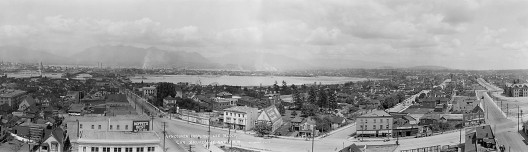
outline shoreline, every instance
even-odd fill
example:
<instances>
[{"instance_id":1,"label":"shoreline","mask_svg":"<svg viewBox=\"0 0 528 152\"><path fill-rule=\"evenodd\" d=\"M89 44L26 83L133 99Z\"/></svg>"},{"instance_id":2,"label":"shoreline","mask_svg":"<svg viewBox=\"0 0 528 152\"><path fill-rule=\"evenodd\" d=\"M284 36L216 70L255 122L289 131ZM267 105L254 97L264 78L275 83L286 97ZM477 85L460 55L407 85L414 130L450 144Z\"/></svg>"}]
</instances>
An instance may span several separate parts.
<instances>
[{"instance_id":1,"label":"shoreline","mask_svg":"<svg viewBox=\"0 0 528 152\"><path fill-rule=\"evenodd\" d=\"M282 85L282 81L284 81L289 85L293 84L298 85L311 85L315 83L323 85L328 85L343 84L349 82L370 81L368 80L376 81L383 80L387 80L382 78L367 78L351 77L317 76L306 77L294 76L279 76L265 75L267 76L259 75L237 76L227 75L137 75L129 78L133 83L138 83L142 82L147 83L170 82L175 83L183 82L185 83L196 84L204 82L202 85L216 84L217 85L241 86L245 87L266 86L272 86L276 81L278 85ZM244 78L246 80L244 83Z\"/></svg>"}]
</instances>

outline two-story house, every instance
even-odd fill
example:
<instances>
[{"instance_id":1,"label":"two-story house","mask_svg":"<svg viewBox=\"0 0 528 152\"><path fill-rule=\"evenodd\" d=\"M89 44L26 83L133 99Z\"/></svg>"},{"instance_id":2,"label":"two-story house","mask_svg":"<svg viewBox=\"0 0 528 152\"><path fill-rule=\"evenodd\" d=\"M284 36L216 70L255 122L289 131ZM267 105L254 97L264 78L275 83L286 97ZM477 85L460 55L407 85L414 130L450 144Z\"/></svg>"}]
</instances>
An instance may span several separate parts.
<instances>
[{"instance_id":1,"label":"two-story house","mask_svg":"<svg viewBox=\"0 0 528 152\"><path fill-rule=\"evenodd\" d=\"M245 131L251 130L254 126L258 116L258 109L245 106L237 106L225 109L224 110L224 124L231 128L241 130L247 130Z\"/></svg>"},{"instance_id":2,"label":"two-story house","mask_svg":"<svg viewBox=\"0 0 528 152\"><path fill-rule=\"evenodd\" d=\"M382 110L376 110L366 114L360 116L356 119L359 124L359 128L358 126L356 130L359 136L373 136L377 137L384 136L389 136L392 134L393 122L393 116L386 112Z\"/></svg>"}]
</instances>

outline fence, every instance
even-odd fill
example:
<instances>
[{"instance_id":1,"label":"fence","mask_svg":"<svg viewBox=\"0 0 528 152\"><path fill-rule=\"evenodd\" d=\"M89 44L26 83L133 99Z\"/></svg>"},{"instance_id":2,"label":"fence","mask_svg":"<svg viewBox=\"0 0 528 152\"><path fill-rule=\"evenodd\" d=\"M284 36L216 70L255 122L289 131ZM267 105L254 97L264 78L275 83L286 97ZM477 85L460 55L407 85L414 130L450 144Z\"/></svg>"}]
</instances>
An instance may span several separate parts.
<instances>
[{"instance_id":1,"label":"fence","mask_svg":"<svg viewBox=\"0 0 528 152\"><path fill-rule=\"evenodd\" d=\"M441 147L440 145L436 145L436 146L425 147L413 149L406 150L402 150L399 152L439 152L441 151Z\"/></svg>"}]
</instances>

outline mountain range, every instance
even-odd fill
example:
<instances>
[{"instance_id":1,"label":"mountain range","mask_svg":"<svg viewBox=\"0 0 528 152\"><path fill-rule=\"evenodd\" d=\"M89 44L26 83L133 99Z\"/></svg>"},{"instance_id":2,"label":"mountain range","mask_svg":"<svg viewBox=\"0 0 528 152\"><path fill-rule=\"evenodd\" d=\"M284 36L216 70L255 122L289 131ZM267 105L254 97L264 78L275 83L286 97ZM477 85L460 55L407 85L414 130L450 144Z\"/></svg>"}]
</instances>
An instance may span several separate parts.
<instances>
[{"instance_id":1,"label":"mountain range","mask_svg":"<svg viewBox=\"0 0 528 152\"><path fill-rule=\"evenodd\" d=\"M42 62L46 64L75 65L97 65L101 63L105 66L140 67L143 68L176 68L199 69L249 70L250 71L274 71L297 70L320 69L326 69L330 68L334 69L353 68L378 68L391 69L390 64L381 62L371 61L363 61L347 59L327 59L323 58L303 59L298 59L278 54L254 52L249 51L241 53L229 53L219 57L207 58L196 52L176 51L163 50L155 47L145 48L119 45L117 46L97 46L91 47L70 56L64 56L52 54L41 50L32 50L27 48L14 46L0 46L0 60L27 63L35 63ZM437 70L448 69L448 68L437 66L417 66L409 68L418 70L422 69Z\"/></svg>"}]
</instances>

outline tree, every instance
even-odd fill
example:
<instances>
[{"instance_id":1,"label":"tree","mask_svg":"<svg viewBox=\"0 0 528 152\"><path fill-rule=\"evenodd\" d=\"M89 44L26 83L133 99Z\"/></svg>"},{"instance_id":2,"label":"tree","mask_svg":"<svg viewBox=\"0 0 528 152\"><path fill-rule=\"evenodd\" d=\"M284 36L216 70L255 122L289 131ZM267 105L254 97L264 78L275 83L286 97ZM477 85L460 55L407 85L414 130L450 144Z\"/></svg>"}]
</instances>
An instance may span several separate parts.
<instances>
[{"instance_id":1,"label":"tree","mask_svg":"<svg viewBox=\"0 0 528 152\"><path fill-rule=\"evenodd\" d=\"M319 92L319 96L318 103L317 105L322 108L328 108L328 103L327 105L328 99L327 94L325 90L323 89L322 88Z\"/></svg>"},{"instance_id":2,"label":"tree","mask_svg":"<svg viewBox=\"0 0 528 152\"><path fill-rule=\"evenodd\" d=\"M329 94L329 101L328 99L329 104L329 108L332 109L336 109L338 108L337 99L337 93L335 91L331 91Z\"/></svg>"},{"instance_id":3,"label":"tree","mask_svg":"<svg viewBox=\"0 0 528 152\"><path fill-rule=\"evenodd\" d=\"M268 135L270 134L272 130L272 126L270 124L263 122L258 122L255 126L253 130L257 133L258 136Z\"/></svg>"},{"instance_id":4,"label":"tree","mask_svg":"<svg viewBox=\"0 0 528 152\"><path fill-rule=\"evenodd\" d=\"M311 87L308 93L308 102L312 104L316 104L317 94L314 88L315 87Z\"/></svg>"},{"instance_id":5,"label":"tree","mask_svg":"<svg viewBox=\"0 0 528 152\"><path fill-rule=\"evenodd\" d=\"M316 129L319 130L324 131L328 131L326 132L330 131L331 127L331 119L328 117L321 118L319 117L315 117L316 125Z\"/></svg>"},{"instance_id":6,"label":"tree","mask_svg":"<svg viewBox=\"0 0 528 152\"><path fill-rule=\"evenodd\" d=\"M275 92L279 92L280 90L280 86L279 88L278 84L276 80L275 83L273 85L273 89Z\"/></svg>"},{"instance_id":7,"label":"tree","mask_svg":"<svg viewBox=\"0 0 528 152\"><path fill-rule=\"evenodd\" d=\"M285 114L285 109L283 105L281 104L277 104L274 106L276 106L280 114L283 115Z\"/></svg>"},{"instance_id":8,"label":"tree","mask_svg":"<svg viewBox=\"0 0 528 152\"><path fill-rule=\"evenodd\" d=\"M293 90L293 92L292 96L295 107L295 109L301 109L303 104L303 101L301 97L299 92L297 90Z\"/></svg>"},{"instance_id":9,"label":"tree","mask_svg":"<svg viewBox=\"0 0 528 152\"><path fill-rule=\"evenodd\" d=\"M162 106L163 104L163 99L168 96L170 96L174 97L176 94L175 87L173 83L161 82L160 82L156 88L156 99L154 103L153 104L157 106Z\"/></svg>"},{"instance_id":10,"label":"tree","mask_svg":"<svg viewBox=\"0 0 528 152\"><path fill-rule=\"evenodd\" d=\"M281 93L280 91L281 95L286 95L291 94L291 91L289 87L288 87L286 82L284 81L282 81Z\"/></svg>"},{"instance_id":11,"label":"tree","mask_svg":"<svg viewBox=\"0 0 528 152\"><path fill-rule=\"evenodd\" d=\"M301 107L301 111L302 115L309 116L315 116L318 110L318 107L316 105L308 103L309 104L304 104L302 108Z\"/></svg>"}]
</instances>

